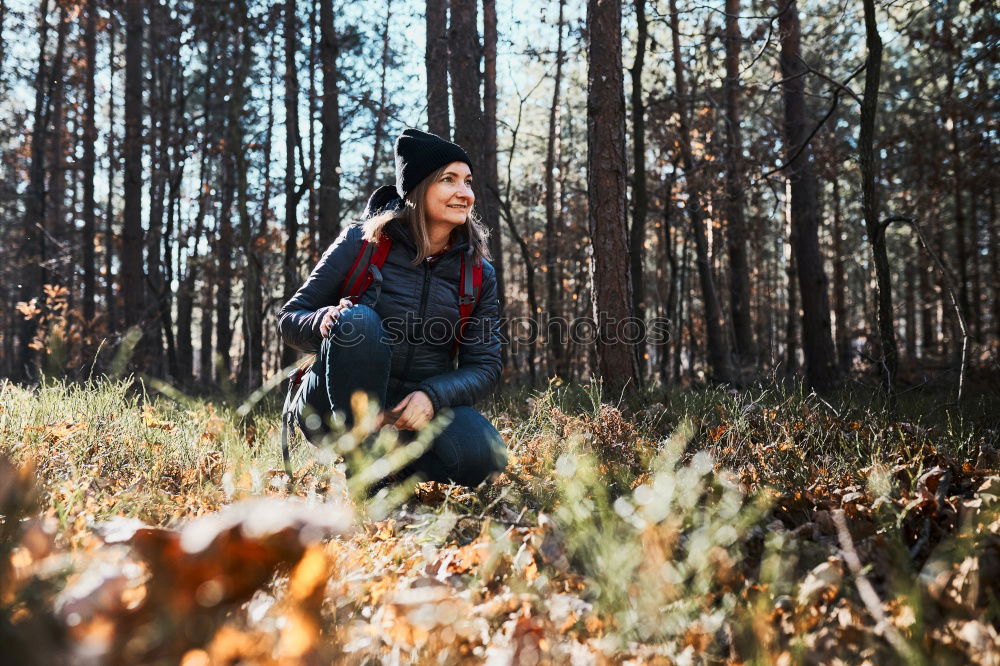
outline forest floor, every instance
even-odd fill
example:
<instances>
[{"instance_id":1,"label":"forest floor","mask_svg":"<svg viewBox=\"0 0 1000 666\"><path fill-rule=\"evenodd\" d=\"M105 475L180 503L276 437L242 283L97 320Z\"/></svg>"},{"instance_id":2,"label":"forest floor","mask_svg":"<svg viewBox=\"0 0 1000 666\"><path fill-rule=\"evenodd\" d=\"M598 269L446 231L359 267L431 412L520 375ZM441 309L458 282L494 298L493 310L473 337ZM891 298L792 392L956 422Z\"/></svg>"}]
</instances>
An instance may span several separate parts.
<instances>
[{"instance_id":1,"label":"forest floor","mask_svg":"<svg viewBox=\"0 0 1000 666\"><path fill-rule=\"evenodd\" d=\"M50 383L38 390L0 383L0 643L10 664L325 664L329 663L652 664L1000 664L1000 393L969 395L959 411L942 392L909 391L891 416L871 389L857 385L825 398L785 388L651 390L619 400L601 395L599 386L550 385L546 390L510 392L493 401L491 416L510 447L509 469L494 482L476 490L434 484L366 499L365 485L417 451L391 448L387 432L370 448L359 447L372 416L358 403L360 425L324 450L296 443L292 479L282 469L277 408L266 400L253 407L131 390L126 382L105 380L88 385ZM364 472L346 478L337 451Z\"/></svg>"}]
</instances>

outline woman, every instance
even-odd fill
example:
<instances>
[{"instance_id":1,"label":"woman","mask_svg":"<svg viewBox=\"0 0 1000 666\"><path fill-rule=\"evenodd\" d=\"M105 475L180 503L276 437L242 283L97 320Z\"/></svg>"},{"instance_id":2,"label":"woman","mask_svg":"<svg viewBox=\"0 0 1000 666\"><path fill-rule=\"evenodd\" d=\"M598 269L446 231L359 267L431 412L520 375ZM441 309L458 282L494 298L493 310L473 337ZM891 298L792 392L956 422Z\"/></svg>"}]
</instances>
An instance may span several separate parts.
<instances>
[{"instance_id":1,"label":"woman","mask_svg":"<svg viewBox=\"0 0 1000 666\"><path fill-rule=\"evenodd\" d=\"M392 405L382 416L382 423L392 423L406 440L441 412L450 412L450 421L436 437L428 451L405 472L417 472L426 479L475 486L506 465L505 447L499 433L472 405L492 392L500 378L499 306L494 268L490 264L485 234L473 213L472 164L463 148L430 134L408 127L395 142L396 184L378 189L369 200L362 223L349 225L326 251L308 279L280 311L279 328L286 343L304 352L318 354L305 378L297 406L300 428L314 444L328 432L331 413L342 412L349 427L354 419L349 401L355 391L365 391L383 406ZM364 241L377 245L387 239L390 244L383 265L369 268L375 281L354 303L341 297L341 287L356 266ZM482 261L482 286L458 345L457 368L451 361L458 327L461 267L477 259Z\"/></svg>"}]
</instances>

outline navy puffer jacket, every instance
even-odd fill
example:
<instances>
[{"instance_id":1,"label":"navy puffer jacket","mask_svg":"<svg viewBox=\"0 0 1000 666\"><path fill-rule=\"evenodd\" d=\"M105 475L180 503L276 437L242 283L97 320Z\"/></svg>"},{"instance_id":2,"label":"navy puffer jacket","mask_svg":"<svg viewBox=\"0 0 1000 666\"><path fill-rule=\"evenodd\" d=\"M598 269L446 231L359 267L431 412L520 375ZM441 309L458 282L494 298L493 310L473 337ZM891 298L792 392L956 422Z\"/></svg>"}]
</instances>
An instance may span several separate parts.
<instances>
[{"instance_id":1,"label":"navy puffer jacket","mask_svg":"<svg viewBox=\"0 0 1000 666\"><path fill-rule=\"evenodd\" d=\"M459 284L462 253L471 249L463 227L456 230L456 241L443 255L415 266L416 247L405 222L394 218L382 229L392 240L392 247L376 281L367 289L360 302L370 306L379 314L392 349L390 383L413 383L428 395L436 412L445 407L474 404L492 392L499 382L501 367L500 309L494 267L484 259L481 291L459 348L456 368L450 354L459 317ZM339 302L344 281L362 247L362 225L355 223L345 228L324 254L306 281L279 312L279 329L286 343L302 352L316 353L323 341L319 328L324 309Z\"/></svg>"}]
</instances>

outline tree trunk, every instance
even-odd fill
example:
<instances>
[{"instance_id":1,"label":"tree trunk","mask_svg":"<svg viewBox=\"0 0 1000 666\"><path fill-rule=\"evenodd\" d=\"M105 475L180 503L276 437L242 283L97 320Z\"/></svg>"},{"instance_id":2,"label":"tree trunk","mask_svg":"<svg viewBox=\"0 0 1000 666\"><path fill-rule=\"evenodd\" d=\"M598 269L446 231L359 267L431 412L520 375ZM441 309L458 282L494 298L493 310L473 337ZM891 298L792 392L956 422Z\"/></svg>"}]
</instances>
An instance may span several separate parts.
<instances>
[{"instance_id":1,"label":"tree trunk","mask_svg":"<svg viewBox=\"0 0 1000 666\"><path fill-rule=\"evenodd\" d=\"M426 26L426 41L425 60L427 83L427 102L428 128L430 132L450 141L451 135L448 104L448 43L447 18L448 0L426 0L425 22Z\"/></svg>"},{"instance_id":2,"label":"tree trunk","mask_svg":"<svg viewBox=\"0 0 1000 666\"><path fill-rule=\"evenodd\" d=\"M477 29L477 2L454 2L451 8L449 70L451 80L454 121L454 140L466 150L473 162L473 168L476 173L473 189L476 197L476 205L489 232L492 262L496 271L498 292L502 304L504 300L504 273L500 242L501 233L496 195L489 190L496 188L496 176L495 151L492 167L488 165L487 155L490 132L495 135L495 121L492 130L487 125L482 104L480 65L483 59L483 52ZM495 49L495 18L494 14L492 33ZM484 26L490 31L490 20L485 20Z\"/></svg>"},{"instance_id":3,"label":"tree trunk","mask_svg":"<svg viewBox=\"0 0 1000 666\"><path fill-rule=\"evenodd\" d=\"M989 235L991 272L992 290L992 314L994 330L994 349L1000 350L1000 227L996 214L996 186L989 189ZM995 174L990 175L995 178Z\"/></svg>"},{"instance_id":4,"label":"tree trunk","mask_svg":"<svg viewBox=\"0 0 1000 666\"><path fill-rule=\"evenodd\" d=\"M550 106L545 165L545 248L546 307L549 320L560 317L560 297L561 290L557 288L560 278L558 250L560 229L556 225L556 195L555 172L558 146L559 110L564 53L563 48L563 33L565 0L559 0L559 16L557 26L558 32L552 102ZM557 341L548 344L551 356L550 375L560 376L566 373L566 346Z\"/></svg>"},{"instance_id":5,"label":"tree trunk","mask_svg":"<svg viewBox=\"0 0 1000 666\"><path fill-rule=\"evenodd\" d=\"M199 363L199 381L204 388L213 388L213 369L214 365L213 356L213 296L214 286L217 281L214 267L208 265L204 274L201 307Z\"/></svg>"},{"instance_id":6,"label":"tree trunk","mask_svg":"<svg viewBox=\"0 0 1000 666\"><path fill-rule=\"evenodd\" d=\"M69 240L66 218L66 186L68 162L67 157L67 126L65 110L66 84L66 44L69 25L66 7L61 7L58 20L56 49L51 64L47 96L49 100L45 123L49 127L50 137L47 175L48 179L45 228L47 237L52 241L52 249L45 258L48 265L46 282L72 287L69 283L69 259L63 250Z\"/></svg>"},{"instance_id":7,"label":"tree trunk","mask_svg":"<svg viewBox=\"0 0 1000 666\"><path fill-rule=\"evenodd\" d=\"M316 177L317 162L316 157L316 132L317 104L316 71L321 67L317 64L319 40L317 36L318 16L316 0L309 0L309 22L308 26L309 38L308 79L309 83L308 98L308 153L309 157L306 187L308 191L307 209L308 231L308 251L309 263L314 264L320 258L319 239L319 228Z\"/></svg>"},{"instance_id":8,"label":"tree trunk","mask_svg":"<svg viewBox=\"0 0 1000 666\"><path fill-rule=\"evenodd\" d=\"M877 169L874 143L882 54L882 42L877 29L874 0L863 0L865 20L867 56L865 74L865 83L861 108L859 138L859 160L861 169L863 208L866 231L872 250L877 282L878 332L882 359L881 371L884 390L891 400L895 400L894 386L898 367L898 354L893 317L890 267L886 249L885 232L880 226L878 194L876 187Z\"/></svg>"},{"instance_id":9,"label":"tree trunk","mask_svg":"<svg viewBox=\"0 0 1000 666\"><path fill-rule=\"evenodd\" d=\"M796 261L802 309L802 339L807 381L812 388L822 391L831 388L838 378L836 359L831 331L827 282L818 240L819 217L816 179L812 171L812 153L806 142L810 128L805 101L804 80L806 69L801 57L801 30L796 0L779 0L779 28L781 32L781 54L780 58L785 107L784 120L787 171L791 186L791 218L795 229L793 249Z\"/></svg>"},{"instance_id":10,"label":"tree trunk","mask_svg":"<svg viewBox=\"0 0 1000 666\"><path fill-rule=\"evenodd\" d=\"M750 312L750 280L747 253L747 226L745 217L743 151L741 127L741 111L740 56L742 41L738 18L740 11L740 0L726 0L726 30L725 34L726 56L725 101L726 123L726 212L728 231L728 247L730 274L730 305L732 313L734 334L734 352L742 364L754 363L757 355Z\"/></svg>"},{"instance_id":11,"label":"tree trunk","mask_svg":"<svg viewBox=\"0 0 1000 666\"><path fill-rule=\"evenodd\" d=\"M339 94L340 76L338 61L340 45L336 30L333 8L333 0L320 0L320 19L321 29L320 58L323 74L323 100L321 109L322 139L320 154L320 186L318 207L319 225L319 245L322 251L329 246L339 233L341 212L340 176L341 138Z\"/></svg>"},{"instance_id":12,"label":"tree trunk","mask_svg":"<svg viewBox=\"0 0 1000 666\"><path fill-rule=\"evenodd\" d=\"M95 120L96 106L95 74L96 66L96 24L98 16L97 0L87 0L84 41L86 74L85 79L84 137L83 148L83 249L83 315L86 322L91 322L95 315L96 291L96 262L95 255L96 209L94 184L95 168L95 147L97 136Z\"/></svg>"},{"instance_id":13,"label":"tree trunk","mask_svg":"<svg viewBox=\"0 0 1000 666\"><path fill-rule=\"evenodd\" d=\"M296 209L300 197L296 191L296 169L295 164L296 146L298 142L298 86L295 59L297 40L296 0L285 0L284 13L284 44L285 66L284 75L285 101L285 174L284 178L285 200L285 209L284 213L286 234L284 258L284 295L286 300L292 296L299 286L300 281L297 260L298 222ZM284 344L282 355L282 365L287 366L293 363L296 356L295 350Z\"/></svg>"},{"instance_id":14,"label":"tree trunk","mask_svg":"<svg viewBox=\"0 0 1000 666\"><path fill-rule=\"evenodd\" d=\"M632 219L629 237L630 266L632 285L632 307L634 316L645 321L645 303L644 267L646 226L646 219L648 211L648 198L646 176L645 143L645 110L642 83L644 62L648 36L645 0L634 0L637 22L636 55L631 69L632 91L633 138ZM644 340L640 340L636 347L637 360L640 376L644 375L646 350Z\"/></svg>"},{"instance_id":15,"label":"tree trunk","mask_svg":"<svg viewBox=\"0 0 1000 666\"><path fill-rule=\"evenodd\" d=\"M641 382L635 346L619 338L624 330L623 322L631 317L632 287L628 262L626 195L625 111L622 69L621 21L622 15L621 0L588 0L587 21L589 62L587 103L588 139L587 170L588 174L589 224L593 253L591 268L594 314L599 333L596 348L600 373L607 388L616 392L624 387L637 388Z\"/></svg>"},{"instance_id":16,"label":"tree trunk","mask_svg":"<svg viewBox=\"0 0 1000 666\"><path fill-rule=\"evenodd\" d=\"M839 178L835 173L833 177L832 191L833 205L833 226L832 230L833 242L833 289L836 345L840 372L845 374L849 371L851 363L851 356L846 298L845 253L843 238L842 203L840 195Z\"/></svg>"},{"instance_id":17,"label":"tree trunk","mask_svg":"<svg viewBox=\"0 0 1000 666\"><path fill-rule=\"evenodd\" d=\"M115 104L115 58L116 36L118 22L113 12L109 20L108 109L108 138L107 143L108 165L108 185L104 215L104 236L105 296L107 311L108 331L114 332L119 330L119 325L113 265L115 244L114 225L114 209L115 177L118 166L118 157L116 153L115 132L116 123Z\"/></svg>"},{"instance_id":18,"label":"tree trunk","mask_svg":"<svg viewBox=\"0 0 1000 666\"><path fill-rule=\"evenodd\" d=\"M905 308L904 312L905 322L905 345L907 361L911 364L916 360L916 284L917 280L916 269L916 256L910 256L906 258L905 277Z\"/></svg>"},{"instance_id":19,"label":"tree trunk","mask_svg":"<svg viewBox=\"0 0 1000 666\"><path fill-rule=\"evenodd\" d=\"M485 180L483 212L485 224L490 231L489 246L493 264L497 274L498 296L502 307L506 302L503 266L502 236L499 224L499 192L497 130L497 79L496 74L497 52L497 17L495 0L483 0L484 18L484 80L483 85L484 121L483 175ZM537 318L541 312L537 307L531 316ZM501 346L501 353L506 356L506 346Z\"/></svg>"},{"instance_id":20,"label":"tree trunk","mask_svg":"<svg viewBox=\"0 0 1000 666\"><path fill-rule=\"evenodd\" d=\"M168 19L163 5L158 1L150 6L149 70L150 74L150 160L152 167L149 182L149 197L150 207L146 237L146 276L147 296L150 300L147 306L148 318L144 320L142 345L145 370L154 376L162 376L163 348L162 339L163 327L161 303L164 297L165 287L162 272L162 233L166 191L166 176L170 168L168 147L172 130L169 126L169 109L172 105L170 83L165 64L165 43L168 38L164 25Z\"/></svg>"},{"instance_id":21,"label":"tree trunk","mask_svg":"<svg viewBox=\"0 0 1000 666\"><path fill-rule=\"evenodd\" d=\"M207 50L202 99L202 114L204 118L202 129L203 142L200 156L198 202L193 228L189 235L196 241L186 257L185 271L178 294L177 315L178 379L183 386L192 386L194 378L194 353L192 335L194 301L200 261L197 241L205 236L205 221L210 203L210 197L208 156L217 137L213 124L213 113L215 98L214 80L216 44L212 42L207 45ZM211 348L211 330L208 330L208 343Z\"/></svg>"},{"instance_id":22,"label":"tree trunk","mask_svg":"<svg viewBox=\"0 0 1000 666\"><path fill-rule=\"evenodd\" d=\"M242 118L248 94L247 81L252 64L253 43L251 39L251 28L246 0L238 0L238 16L240 35L237 50L238 55L229 110L229 139L226 144L233 147L234 172L236 180L236 202L243 248L247 263L243 294L243 321L244 355L241 365L241 386L245 393L262 385L263 369L263 318L261 277L262 271L261 260L255 247L255 235L248 207L247 163L245 152Z\"/></svg>"},{"instance_id":23,"label":"tree trunk","mask_svg":"<svg viewBox=\"0 0 1000 666\"><path fill-rule=\"evenodd\" d=\"M120 280L123 297L123 319L126 327L140 325L143 319L145 286L142 264L143 232L142 227L142 200L143 180L142 169L143 103L143 64L144 0L125 0L126 41L125 104L125 133L123 145L124 159L124 199Z\"/></svg>"},{"instance_id":24,"label":"tree trunk","mask_svg":"<svg viewBox=\"0 0 1000 666\"><path fill-rule=\"evenodd\" d=\"M691 144L690 117L688 108L687 89L680 43L679 18L675 0L670 0L670 18L676 94L679 120L678 124L681 161L689 196L686 207L689 216L696 254L696 260L702 293L708 353L708 360L713 378L717 381L725 382L731 380L728 345L725 336L723 319L712 272L705 227L705 217L702 205L702 192L697 180Z\"/></svg>"},{"instance_id":25,"label":"tree trunk","mask_svg":"<svg viewBox=\"0 0 1000 666\"><path fill-rule=\"evenodd\" d=\"M44 262L46 249L43 222L45 218L46 197L45 186L45 157L48 134L47 119L48 98L46 92L49 75L46 61L49 27L48 18L49 0L41 0L39 12L39 39L38 62L34 83L35 93L30 151L29 182L23 221L23 238L21 246L21 283L20 298L22 302L28 302L40 296L45 279ZM26 380L35 378L35 351L30 346L36 334L37 324L35 319L22 318L18 331L18 358L14 375L18 379Z\"/></svg>"}]
</instances>

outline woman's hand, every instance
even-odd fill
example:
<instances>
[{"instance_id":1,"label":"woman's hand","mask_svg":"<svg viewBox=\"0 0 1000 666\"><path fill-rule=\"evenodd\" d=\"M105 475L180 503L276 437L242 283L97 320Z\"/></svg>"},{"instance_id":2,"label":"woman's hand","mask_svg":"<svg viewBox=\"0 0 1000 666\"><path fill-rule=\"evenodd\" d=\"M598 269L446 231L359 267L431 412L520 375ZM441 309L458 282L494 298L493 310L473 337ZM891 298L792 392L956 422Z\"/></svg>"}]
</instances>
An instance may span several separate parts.
<instances>
[{"instance_id":1,"label":"woman's hand","mask_svg":"<svg viewBox=\"0 0 1000 666\"><path fill-rule=\"evenodd\" d=\"M334 325L339 318L341 312L351 306L352 302L344 297L337 306L327 307L321 320L320 327L320 332L323 338L328 338Z\"/></svg>"},{"instance_id":2,"label":"woman's hand","mask_svg":"<svg viewBox=\"0 0 1000 666\"><path fill-rule=\"evenodd\" d=\"M424 391L414 391L408 395L390 411L400 414L393 425L400 430L418 430L424 427L434 416L434 410L430 399Z\"/></svg>"}]
</instances>

